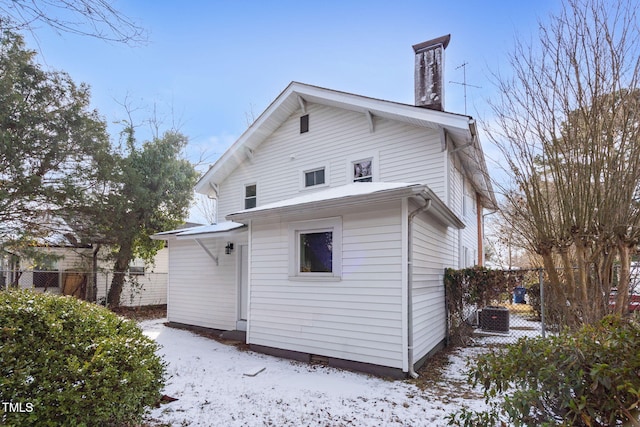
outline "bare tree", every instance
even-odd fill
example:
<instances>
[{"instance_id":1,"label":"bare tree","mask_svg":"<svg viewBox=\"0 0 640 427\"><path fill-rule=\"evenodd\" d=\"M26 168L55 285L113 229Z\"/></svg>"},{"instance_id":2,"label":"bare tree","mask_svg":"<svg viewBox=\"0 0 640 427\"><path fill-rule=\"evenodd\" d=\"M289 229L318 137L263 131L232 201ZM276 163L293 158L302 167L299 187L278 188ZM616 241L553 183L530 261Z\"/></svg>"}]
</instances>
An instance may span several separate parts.
<instances>
[{"instance_id":1,"label":"bare tree","mask_svg":"<svg viewBox=\"0 0 640 427\"><path fill-rule=\"evenodd\" d=\"M513 182L504 196L511 210L511 225L517 229L531 250L540 255L551 281L555 299L568 306L568 321L585 322L596 320L606 312L612 281L612 266L617 255L622 268L618 288L617 310L627 307L630 256L640 237L640 219L638 205L638 190L640 186L640 93L638 86L640 71L640 30L638 26L638 5L632 0L566 0L560 13L541 24L537 44L528 44L518 41L510 59L513 76L495 76L501 96L491 104L498 124L487 128L488 134L505 156ZM556 268L563 267L561 275Z\"/></svg>"},{"instance_id":2,"label":"bare tree","mask_svg":"<svg viewBox=\"0 0 640 427\"><path fill-rule=\"evenodd\" d=\"M217 209L216 205L217 201L205 195L201 194L197 194L196 197L195 206L198 211L202 216L208 224L213 224L217 223Z\"/></svg>"},{"instance_id":3,"label":"bare tree","mask_svg":"<svg viewBox=\"0 0 640 427\"><path fill-rule=\"evenodd\" d=\"M33 31L38 24L44 24L51 27L57 31L70 33L124 43L139 43L146 40L146 31L132 20L113 7L109 1L105 0L0 0L0 15L10 19L16 26L15 30L26 30Z\"/></svg>"},{"instance_id":4,"label":"bare tree","mask_svg":"<svg viewBox=\"0 0 640 427\"><path fill-rule=\"evenodd\" d=\"M541 265L538 256L529 250L530 246L524 235L519 231L524 224L513 224L522 220L515 212L509 201L502 204L501 209L493 215L489 216L485 224L488 238L488 246L492 247L493 255L493 260L500 265L509 269L520 268L526 268Z\"/></svg>"}]
</instances>

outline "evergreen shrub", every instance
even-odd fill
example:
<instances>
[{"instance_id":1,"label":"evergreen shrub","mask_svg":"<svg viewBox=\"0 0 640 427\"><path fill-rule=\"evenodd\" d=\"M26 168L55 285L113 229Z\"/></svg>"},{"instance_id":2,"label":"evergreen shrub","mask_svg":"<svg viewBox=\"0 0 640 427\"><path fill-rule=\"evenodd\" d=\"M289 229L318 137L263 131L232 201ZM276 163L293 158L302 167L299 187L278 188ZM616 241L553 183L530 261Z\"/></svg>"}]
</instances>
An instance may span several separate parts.
<instances>
[{"instance_id":1,"label":"evergreen shrub","mask_svg":"<svg viewBox=\"0 0 640 427\"><path fill-rule=\"evenodd\" d=\"M156 353L158 345L143 334L134 322L120 317L102 307L72 298L17 290L0 293L0 400L4 403L0 410L0 424L18 426L112 426L133 425L141 421L148 407L157 403L164 384L165 364Z\"/></svg>"},{"instance_id":2,"label":"evergreen shrub","mask_svg":"<svg viewBox=\"0 0 640 427\"><path fill-rule=\"evenodd\" d=\"M630 422L637 426L638 410L640 403L640 325L633 319L608 316L595 325L586 325L574 332L565 332L546 338L522 338L516 343L481 356L471 368L468 380L475 386L481 386L488 402L492 403L490 411L476 412L465 409L449 417L450 424L466 426L477 425L499 425L504 422L516 426L612 426Z\"/></svg>"}]
</instances>

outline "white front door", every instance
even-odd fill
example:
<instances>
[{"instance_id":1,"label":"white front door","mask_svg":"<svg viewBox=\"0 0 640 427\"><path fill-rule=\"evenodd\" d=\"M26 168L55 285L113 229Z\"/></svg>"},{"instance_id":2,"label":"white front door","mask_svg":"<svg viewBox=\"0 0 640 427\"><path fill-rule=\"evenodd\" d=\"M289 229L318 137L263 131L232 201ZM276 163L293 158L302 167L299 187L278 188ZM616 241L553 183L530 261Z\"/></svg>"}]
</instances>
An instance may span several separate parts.
<instances>
[{"instance_id":1,"label":"white front door","mask_svg":"<svg viewBox=\"0 0 640 427\"><path fill-rule=\"evenodd\" d=\"M239 330L246 330L246 323L248 311L248 245L239 245L239 255L238 299L239 304L237 328Z\"/></svg>"}]
</instances>

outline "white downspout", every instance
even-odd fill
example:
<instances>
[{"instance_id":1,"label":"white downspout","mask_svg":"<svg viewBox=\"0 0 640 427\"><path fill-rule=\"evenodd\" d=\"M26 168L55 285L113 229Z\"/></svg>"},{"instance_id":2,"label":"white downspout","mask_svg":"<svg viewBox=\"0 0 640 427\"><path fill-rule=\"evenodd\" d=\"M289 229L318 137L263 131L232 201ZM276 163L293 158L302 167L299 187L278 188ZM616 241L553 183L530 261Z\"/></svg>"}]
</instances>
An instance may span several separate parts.
<instances>
[{"instance_id":1,"label":"white downspout","mask_svg":"<svg viewBox=\"0 0 640 427\"><path fill-rule=\"evenodd\" d=\"M413 336L413 317L412 294L412 282L413 272L412 259L413 246L412 242L413 238L413 219L419 214L428 210L431 206L431 199L427 199L422 195L419 196L426 202L423 206L418 208L410 213L408 219L408 255L407 259L408 267L407 271L408 273L407 283L408 291L407 297L408 311L408 373L413 378L417 378L418 374L414 370L414 359Z\"/></svg>"}]
</instances>

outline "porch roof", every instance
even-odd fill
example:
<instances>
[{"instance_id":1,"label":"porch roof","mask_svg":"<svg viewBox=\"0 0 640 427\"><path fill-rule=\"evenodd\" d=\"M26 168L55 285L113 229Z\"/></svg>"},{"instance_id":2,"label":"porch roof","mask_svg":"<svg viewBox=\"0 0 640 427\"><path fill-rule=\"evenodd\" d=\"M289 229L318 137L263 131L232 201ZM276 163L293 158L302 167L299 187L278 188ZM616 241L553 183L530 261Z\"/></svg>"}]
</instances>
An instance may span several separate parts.
<instances>
[{"instance_id":1,"label":"porch roof","mask_svg":"<svg viewBox=\"0 0 640 427\"><path fill-rule=\"evenodd\" d=\"M416 183L376 182L359 182L331 188L276 202L232 213L226 216L228 220L241 222L260 217L276 216L282 214L307 212L322 208L343 207L390 200L398 200L404 197L420 197L431 200L432 206L428 212L445 224L460 229L464 228L465 224L457 217L427 185Z\"/></svg>"},{"instance_id":2,"label":"porch roof","mask_svg":"<svg viewBox=\"0 0 640 427\"><path fill-rule=\"evenodd\" d=\"M220 223L177 229L154 234L151 238L157 240L167 240L170 238L199 238L210 237L237 230L247 226L243 224L230 221L225 221Z\"/></svg>"}]
</instances>

